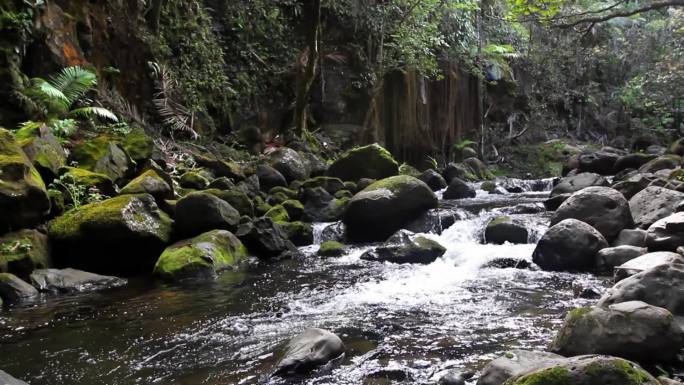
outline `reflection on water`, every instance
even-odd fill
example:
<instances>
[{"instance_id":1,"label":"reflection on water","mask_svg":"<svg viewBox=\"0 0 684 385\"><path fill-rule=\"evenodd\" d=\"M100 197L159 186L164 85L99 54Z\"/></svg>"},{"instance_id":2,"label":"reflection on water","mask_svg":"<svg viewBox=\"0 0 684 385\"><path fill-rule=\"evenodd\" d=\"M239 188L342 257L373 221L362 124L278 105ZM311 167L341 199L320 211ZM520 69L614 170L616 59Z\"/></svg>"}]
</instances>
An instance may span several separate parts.
<instances>
[{"instance_id":1,"label":"reflection on water","mask_svg":"<svg viewBox=\"0 0 684 385\"><path fill-rule=\"evenodd\" d=\"M278 383L267 376L282 343L307 327L323 327L339 334L348 346L348 354L339 365L298 381L307 384L351 384L374 383L373 377L393 377L409 383L433 383L447 368L474 369L509 347L543 348L549 341L567 309L584 304L582 300L573 299L571 282L576 279L596 281L594 277L524 270L481 268L490 260L501 257L530 259L536 241L546 228L547 214L511 214L515 219L524 222L531 233L530 245L483 245L479 242L488 219L520 203L540 203L545 193L527 193L496 196L479 193L476 199L444 203L444 207L457 205L477 214L473 218L459 221L439 235L428 235L448 248L445 255L430 265L402 265L363 261L359 257L370 246L351 248L345 256L325 259L315 256L316 246L304 248L305 258L257 266L247 273L223 275L217 282L170 286L151 282L149 278L133 280L128 287L102 293L63 297L0 313L0 368L35 385L62 384L84 385L177 384L198 385ZM318 240L325 225L316 225Z\"/></svg>"}]
</instances>

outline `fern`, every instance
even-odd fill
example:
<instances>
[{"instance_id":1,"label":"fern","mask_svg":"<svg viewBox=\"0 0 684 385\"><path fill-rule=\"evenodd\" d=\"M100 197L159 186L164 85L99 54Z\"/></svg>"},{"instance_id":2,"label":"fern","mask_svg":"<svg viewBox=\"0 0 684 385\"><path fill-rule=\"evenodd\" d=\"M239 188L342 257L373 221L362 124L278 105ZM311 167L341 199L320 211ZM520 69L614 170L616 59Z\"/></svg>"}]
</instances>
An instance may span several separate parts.
<instances>
[{"instance_id":1,"label":"fern","mask_svg":"<svg viewBox=\"0 0 684 385\"><path fill-rule=\"evenodd\" d=\"M97 84L97 78L95 74L90 71L77 66L65 68L61 71L50 78L50 82L52 86L62 92L70 104L75 103Z\"/></svg>"},{"instance_id":2,"label":"fern","mask_svg":"<svg viewBox=\"0 0 684 385\"><path fill-rule=\"evenodd\" d=\"M157 63L150 62L149 65L152 70L152 74L156 81L157 92L155 93L153 103L165 126L171 131L171 136L175 132L184 132L189 134L194 139L199 138L199 134L194 130L194 112L180 103L174 100L174 93L176 84L167 68Z\"/></svg>"},{"instance_id":3,"label":"fern","mask_svg":"<svg viewBox=\"0 0 684 385\"><path fill-rule=\"evenodd\" d=\"M116 115L107 109L100 107L94 107L83 107L72 110L66 115L70 117L75 117L88 118L97 117L115 122L119 121Z\"/></svg>"}]
</instances>

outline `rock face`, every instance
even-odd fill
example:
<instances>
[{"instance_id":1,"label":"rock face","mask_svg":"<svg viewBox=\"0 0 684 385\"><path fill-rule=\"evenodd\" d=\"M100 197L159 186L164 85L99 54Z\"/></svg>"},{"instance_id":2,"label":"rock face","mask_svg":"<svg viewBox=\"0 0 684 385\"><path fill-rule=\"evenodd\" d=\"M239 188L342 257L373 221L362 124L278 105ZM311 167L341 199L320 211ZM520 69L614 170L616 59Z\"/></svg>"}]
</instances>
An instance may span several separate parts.
<instances>
[{"instance_id":1,"label":"rock face","mask_svg":"<svg viewBox=\"0 0 684 385\"><path fill-rule=\"evenodd\" d=\"M353 149L340 156L329 168L327 172L328 176L336 177L346 181L357 181L363 178L376 179L376 180L398 175L398 165L389 152L378 144L373 144L366 146Z\"/></svg>"},{"instance_id":2,"label":"rock face","mask_svg":"<svg viewBox=\"0 0 684 385\"><path fill-rule=\"evenodd\" d=\"M675 264L677 263L657 266L651 269L632 276L621 281L608 290L604 296L599 301L598 306L606 306L618 303L632 301L642 301L652 305L665 308L674 314L680 316L684 316L684 264Z\"/></svg>"},{"instance_id":3,"label":"rock face","mask_svg":"<svg viewBox=\"0 0 684 385\"><path fill-rule=\"evenodd\" d=\"M5 372L1 370L0 371L0 384L5 385L29 385L25 382L17 379L11 376Z\"/></svg>"},{"instance_id":4,"label":"rock face","mask_svg":"<svg viewBox=\"0 0 684 385\"><path fill-rule=\"evenodd\" d=\"M386 245L377 248L364 254L361 258L367 260L385 261L395 263L411 263L428 264L433 262L440 257L446 252L445 248L437 242L422 236L414 236L409 232L405 230L400 230L388 240Z\"/></svg>"},{"instance_id":5,"label":"rock face","mask_svg":"<svg viewBox=\"0 0 684 385\"><path fill-rule=\"evenodd\" d=\"M645 254L630 260L620 265L615 267L614 276L616 282L631 276L650 269L656 266L673 263L684 263L684 257L677 253L671 252L654 252Z\"/></svg>"},{"instance_id":6,"label":"rock face","mask_svg":"<svg viewBox=\"0 0 684 385\"><path fill-rule=\"evenodd\" d=\"M58 266L73 267L97 273L137 273L150 271L163 247L169 242L172 230L172 220L158 208L153 197L147 194L124 195L96 203L89 204L70 211L50 222L48 234L54 248L54 261Z\"/></svg>"},{"instance_id":7,"label":"rock face","mask_svg":"<svg viewBox=\"0 0 684 385\"><path fill-rule=\"evenodd\" d=\"M457 199L472 198L476 196L476 192L474 188L470 186L467 182L459 178L452 178L446 191L444 192L443 197L445 199Z\"/></svg>"},{"instance_id":8,"label":"rock face","mask_svg":"<svg viewBox=\"0 0 684 385\"><path fill-rule=\"evenodd\" d=\"M621 230L632 227L634 223L628 202L618 191L607 187L588 187L575 193L558 208L551 219L551 226L564 220L570 218L582 221L590 225L600 232L608 241L615 239Z\"/></svg>"},{"instance_id":9,"label":"rock face","mask_svg":"<svg viewBox=\"0 0 684 385\"><path fill-rule=\"evenodd\" d=\"M684 212L678 212L669 216L659 220L649 227L646 238L646 242L650 250L674 251L680 246L684 245Z\"/></svg>"},{"instance_id":10,"label":"rock face","mask_svg":"<svg viewBox=\"0 0 684 385\"><path fill-rule=\"evenodd\" d=\"M539 242L533 254L533 261L544 270L567 271L586 271L594 267L596 252L609 246L606 240L598 231L586 223L573 219L566 219L553 226L547 231Z\"/></svg>"},{"instance_id":11,"label":"rock face","mask_svg":"<svg viewBox=\"0 0 684 385\"><path fill-rule=\"evenodd\" d=\"M376 182L354 196L350 201L344 213L343 220L346 226L347 236L354 241L383 241L408 222L428 210L437 207L437 197L425 183L413 177L402 175L384 179Z\"/></svg>"},{"instance_id":12,"label":"rock face","mask_svg":"<svg viewBox=\"0 0 684 385\"><path fill-rule=\"evenodd\" d=\"M247 257L247 250L236 236L225 230L213 230L188 240L184 240L166 248L159 258L154 267L154 273L163 278L175 280L193 276L214 277L219 271L235 267Z\"/></svg>"},{"instance_id":13,"label":"rock face","mask_svg":"<svg viewBox=\"0 0 684 385\"><path fill-rule=\"evenodd\" d=\"M12 133L4 129L0 129L0 233L18 229L31 227L39 223L50 208L50 203L44 183L39 173L33 166L16 141Z\"/></svg>"},{"instance_id":14,"label":"rock face","mask_svg":"<svg viewBox=\"0 0 684 385\"><path fill-rule=\"evenodd\" d=\"M612 273L613 269L614 268L647 253L649 249L641 247L625 245L621 246L606 248L599 251L596 256L596 271L603 273Z\"/></svg>"},{"instance_id":15,"label":"rock face","mask_svg":"<svg viewBox=\"0 0 684 385\"><path fill-rule=\"evenodd\" d=\"M17 303L31 299L35 297L40 293L32 286L11 273L0 273L0 296L6 303Z\"/></svg>"},{"instance_id":16,"label":"rock face","mask_svg":"<svg viewBox=\"0 0 684 385\"><path fill-rule=\"evenodd\" d=\"M21 230L17 232L10 233L0 237L0 272L8 272L16 275L24 279L28 279L29 274L35 269L50 267L51 263L49 247L48 237L36 230Z\"/></svg>"},{"instance_id":17,"label":"rock face","mask_svg":"<svg viewBox=\"0 0 684 385\"><path fill-rule=\"evenodd\" d=\"M311 328L306 330L301 334L290 340L287 346L283 357L277 365L274 374L282 376L307 373L318 367L327 363L332 360L341 356L346 351L343 343L338 336L325 330L316 328Z\"/></svg>"},{"instance_id":18,"label":"rock face","mask_svg":"<svg viewBox=\"0 0 684 385\"><path fill-rule=\"evenodd\" d=\"M436 171L432 169L428 169L419 175L418 178L425 183L434 191L442 190L447 187L447 183L443 177Z\"/></svg>"},{"instance_id":19,"label":"rock face","mask_svg":"<svg viewBox=\"0 0 684 385\"><path fill-rule=\"evenodd\" d=\"M126 285L127 281L117 277L100 275L74 269L68 268L63 270L57 269L40 269L36 270L31 274L30 279L33 286L42 292L59 293L88 292L107 289Z\"/></svg>"},{"instance_id":20,"label":"rock face","mask_svg":"<svg viewBox=\"0 0 684 385\"><path fill-rule=\"evenodd\" d=\"M566 359L562 363L535 371L509 380L505 385L623 385L659 385L658 381L635 363L617 357L607 356L586 355Z\"/></svg>"},{"instance_id":21,"label":"rock face","mask_svg":"<svg viewBox=\"0 0 684 385\"><path fill-rule=\"evenodd\" d=\"M485 230L484 239L486 243L501 244L507 242L517 244L524 244L528 242L528 230L522 225L513 221L510 217L503 216L492 219L487 225Z\"/></svg>"},{"instance_id":22,"label":"rock face","mask_svg":"<svg viewBox=\"0 0 684 385\"><path fill-rule=\"evenodd\" d=\"M297 151L286 147L281 147L268 155L269 161L272 167L282 174L288 182L296 180L304 180L308 178L310 174L310 170L308 168L308 164L300 155Z\"/></svg>"},{"instance_id":23,"label":"rock face","mask_svg":"<svg viewBox=\"0 0 684 385\"><path fill-rule=\"evenodd\" d=\"M608 181L600 175L593 173L586 172L563 178L553 189L549 197L555 197L564 194L570 194L591 186L608 186Z\"/></svg>"},{"instance_id":24,"label":"rock face","mask_svg":"<svg viewBox=\"0 0 684 385\"><path fill-rule=\"evenodd\" d=\"M684 193L679 192L672 190L666 189L662 187L650 186L641 191L632 197L629 201L630 208L632 212L636 226L643 229L647 229L651 225L657 221L670 215L675 212L676 205L684 199Z\"/></svg>"},{"instance_id":25,"label":"rock face","mask_svg":"<svg viewBox=\"0 0 684 385\"><path fill-rule=\"evenodd\" d=\"M492 361L484 368L476 385L502 385L512 377L516 377L543 368L555 365L561 363L565 358L557 354L547 352L519 350L513 350L507 352L500 357Z\"/></svg>"},{"instance_id":26,"label":"rock face","mask_svg":"<svg viewBox=\"0 0 684 385\"><path fill-rule=\"evenodd\" d=\"M212 194L204 192L195 192L187 195L177 202L175 212L176 224L176 228L180 234L187 236L193 236L210 230L219 229L234 231L239 221L240 215L238 211L225 201Z\"/></svg>"},{"instance_id":27,"label":"rock face","mask_svg":"<svg viewBox=\"0 0 684 385\"><path fill-rule=\"evenodd\" d=\"M667 309L653 306L640 301L632 301L611 305L607 308L580 308L569 312L560 331L551 346L551 351L567 356L573 356L585 354L599 354L616 355L641 362L669 362L674 361L684 343L684 332Z\"/></svg>"}]
</instances>

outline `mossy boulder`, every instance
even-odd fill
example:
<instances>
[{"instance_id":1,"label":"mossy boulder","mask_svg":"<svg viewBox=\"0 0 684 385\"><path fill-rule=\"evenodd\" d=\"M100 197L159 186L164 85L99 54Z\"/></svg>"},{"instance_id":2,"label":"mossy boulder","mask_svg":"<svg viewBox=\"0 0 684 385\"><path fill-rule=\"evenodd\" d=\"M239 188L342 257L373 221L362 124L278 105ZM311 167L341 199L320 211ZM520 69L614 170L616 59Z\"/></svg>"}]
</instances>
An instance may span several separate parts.
<instances>
[{"instance_id":1,"label":"mossy boulder","mask_svg":"<svg viewBox=\"0 0 684 385\"><path fill-rule=\"evenodd\" d=\"M0 128L0 234L12 230L31 227L39 223L50 209L50 201L42 177L24 153L11 132Z\"/></svg>"},{"instance_id":2,"label":"mossy boulder","mask_svg":"<svg viewBox=\"0 0 684 385\"><path fill-rule=\"evenodd\" d=\"M56 265L63 267L72 267L97 273L142 273L150 271L160 253L171 237L173 221L159 209L153 197L147 193L136 195L123 195L100 202L88 204L76 209L71 210L49 223L48 232L53 248L53 258Z\"/></svg>"},{"instance_id":3,"label":"mossy boulder","mask_svg":"<svg viewBox=\"0 0 684 385\"><path fill-rule=\"evenodd\" d=\"M262 216L272 208L272 205L268 203L262 198L259 196L255 196L252 201L254 208L255 212L255 216Z\"/></svg>"},{"instance_id":4,"label":"mossy boulder","mask_svg":"<svg viewBox=\"0 0 684 385\"><path fill-rule=\"evenodd\" d=\"M193 171L188 171L181 176L179 182L180 186L186 188L200 190L205 188L209 185L210 181L204 176L197 172Z\"/></svg>"},{"instance_id":5,"label":"mossy boulder","mask_svg":"<svg viewBox=\"0 0 684 385\"><path fill-rule=\"evenodd\" d=\"M334 257L341 256L344 252L345 246L341 243L333 240L329 240L322 243L317 251L317 255L324 257Z\"/></svg>"},{"instance_id":6,"label":"mossy boulder","mask_svg":"<svg viewBox=\"0 0 684 385\"><path fill-rule=\"evenodd\" d=\"M280 225L287 235L287 237L294 245L299 246L307 246L313 244L313 227L311 224L299 221L295 221L293 222L279 222L276 224Z\"/></svg>"},{"instance_id":7,"label":"mossy boulder","mask_svg":"<svg viewBox=\"0 0 684 385\"><path fill-rule=\"evenodd\" d=\"M639 168L639 173L654 173L660 170L669 169L674 169L678 167L682 164L682 157L678 155L671 154L667 154L654 159L645 164Z\"/></svg>"},{"instance_id":8,"label":"mossy boulder","mask_svg":"<svg viewBox=\"0 0 684 385\"><path fill-rule=\"evenodd\" d=\"M401 175L380 180L372 184L354 196L348 203L344 212L343 220L346 226L348 237L354 241L380 241L386 239L404 225L426 211L437 207L438 200L435 194L425 183L414 177Z\"/></svg>"},{"instance_id":9,"label":"mossy boulder","mask_svg":"<svg viewBox=\"0 0 684 385\"><path fill-rule=\"evenodd\" d=\"M298 194L296 190L285 187L280 186L276 186L276 187L271 188L268 193L271 195L281 194L288 199L297 199Z\"/></svg>"},{"instance_id":10,"label":"mossy boulder","mask_svg":"<svg viewBox=\"0 0 684 385\"><path fill-rule=\"evenodd\" d=\"M286 209L281 205L277 205L273 207L263 216L265 216L270 218L275 222L289 222L290 218L288 213Z\"/></svg>"},{"instance_id":11,"label":"mossy boulder","mask_svg":"<svg viewBox=\"0 0 684 385\"><path fill-rule=\"evenodd\" d=\"M449 163L442 173L443 177L447 184L449 184L455 179L460 179L466 181L476 181L478 178L469 167L462 163Z\"/></svg>"},{"instance_id":12,"label":"mossy boulder","mask_svg":"<svg viewBox=\"0 0 684 385\"><path fill-rule=\"evenodd\" d=\"M464 160L463 163L466 167L468 167L471 172L477 179L481 180L485 180L494 179L495 176L493 174L484 163L480 159L473 157Z\"/></svg>"},{"instance_id":13,"label":"mossy boulder","mask_svg":"<svg viewBox=\"0 0 684 385\"><path fill-rule=\"evenodd\" d=\"M78 185L90 187L93 186L97 188L101 193L112 197L116 193L114 183L108 175L97 173L82 168L70 167L61 167L58 174L61 177L65 176L65 179Z\"/></svg>"},{"instance_id":14,"label":"mossy boulder","mask_svg":"<svg viewBox=\"0 0 684 385\"><path fill-rule=\"evenodd\" d=\"M334 194L334 197L337 199L350 199L352 198L354 194L347 190L340 190Z\"/></svg>"},{"instance_id":15,"label":"mossy boulder","mask_svg":"<svg viewBox=\"0 0 684 385\"><path fill-rule=\"evenodd\" d=\"M144 129L137 127L132 130L119 141L121 146L132 160L139 164L151 158L154 152L155 147L153 139L146 133Z\"/></svg>"},{"instance_id":16,"label":"mossy boulder","mask_svg":"<svg viewBox=\"0 0 684 385\"><path fill-rule=\"evenodd\" d=\"M193 192L178 200L175 210L176 229L181 236L194 236L210 230L220 229L232 231L236 229L240 216L239 212L231 205L222 199L210 193L204 192Z\"/></svg>"},{"instance_id":17,"label":"mossy boulder","mask_svg":"<svg viewBox=\"0 0 684 385\"><path fill-rule=\"evenodd\" d=\"M211 189L203 191L210 194L211 194L225 201L238 211L241 216L245 215L250 217L254 217L255 211L254 205L251 199L243 192L237 189L226 190Z\"/></svg>"},{"instance_id":18,"label":"mossy boulder","mask_svg":"<svg viewBox=\"0 0 684 385\"><path fill-rule=\"evenodd\" d=\"M298 220L302 218L304 214L304 206L300 201L296 200L287 200L282 203L282 207L286 210L288 215L290 219L294 220Z\"/></svg>"},{"instance_id":19,"label":"mossy boulder","mask_svg":"<svg viewBox=\"0 0 684 385\"><path fill-rule=\"evenodd\" d=\"M49 245L48 237L36 230L30 230L26 229L15 232L6 234L0 238L0 272L6 272L14 274L26 280L32 271L36 269L49 268L51 264Z\"/></svg>"},{"instance_id":20,"label":"mossy boulder","mask_svg":"<svg viewBox=\"0 0 684 385\"><path fill-rule=\"evenodd\" d=\"M322 187L331 194L335 194L336 192L345 188L344 182L339 178L324 176L314 177L303 182L301 188L309 188Z\"/></svg>"},{"instance_id":21,"label":"mossy boulder","mask_svg":"<svg viewBox=\"0 0 684 385\"><path fill-rule=\"evenodd\" d=\"M162 201L173 197L173 192L171 186L153 170L148 170L143 173L134 179L121 189L120 194L138 194L147 193L153 196L158 201Z\"/></svg>"},{"instance_id":22,"label":"mossy boulder","mask_svg":"<svg viewBox=\"0 0 684 385\"><path fill-rule=\"evenodd\" d=\"M343 154L334 162L330 166L327 172L328 176L339 178L345 181L357 181L362 178L378 179L382 179L398 175L399 171L399 166L390 153L378 144L371 144L371 145L360 147L350 150Z\"/></svg>"},{"instance_id":23,"label":"mossy boulder","mask_svg":"<svg viewBox=\"0 0 684 385\"><path fill-rule=\"evenodd\" d=\"M302 194L302 199L304 202L304 216L309 220L315 222L333 222L339 220L342 216L347 205L350 200L349 198L336 199L321 187L305 189Z\"/></svg>"},{"instance_id":24,"label":"mossy boulder","mask_svg":"<svg viewBox=\"0 0 684 385\"><path fill-rule=\"evenodd\" d=\"M66 165L67 156L65 151L57 138L52 133L50 129L44 125L38 126L32 126L30 125L17 131L15 136L21 147L43 178L48 181L56 177L60 168Z\"/></svg>"},{"instance_id":25,"label":"mossy boulder","mask_svg":"<svg viewBox=\"0 0 684 385\"><path fill-rule=\"evenodd\" d=\"M157 261L154 267L154 274L166 279L174 280L194 276L205 276L213 277L220 271L237 267L248 255L247 250L237 237L227 230L214 230L202 234L194 238L178 242L166 248Z\"/></svg>"},{"instance_id":26,"label":"mossy boulder","mask_svg":"<svg viewBox=\"0 0 684 385\"><path fill-rule=\"evenodd\" d=\"M635 363L617 357L607 356L588 355L569 358L554 366L541 369L508 380L503 385L659 385L658 381L647 372Z\"/></svg>"},{"instance_id":27,"label":"mossy boulder","mask_svg":"<svg viewBox=\"0 0 684 385\"><path fill-rule=\"evenodd\" d=\"M245 175L243 169L238 163L228 160L221 160L202 155L195 155L194 158L199 165L209 170L217 177L226 177L231 179L236 182L245 179Z\"/></svg>"},{"instance_id":28,"label":"mossy boulder","mask_svg":"<svg viewBox=\"0 0 684 385\"><path fill-rule=\"evenodd\" d=\"M126 179L130 174L133 169L134 163L121 146L113 139L107 135L103 135L91 140L84 141L84 142L75 146L70 154L73 161L77 162L78 166L94 172L107 175L116 182Z\"/></svg>"},{"instance_id":29,"label":"mossy boulder","mask_svg":"<svg viewBox=\"0 0 684 385\"><path fill-rule=\"evenodd\" d=\"M406 230L400 230L389 239L385 245L378 247L374 250L370 250L362 255L361 258L367 260L389 262L401 264L406 263L425 264L429 264L433 262L438 258L445 254L446 250L441 244L431 239L419 235L415 235Z\"/></svg>"}]
</instances>

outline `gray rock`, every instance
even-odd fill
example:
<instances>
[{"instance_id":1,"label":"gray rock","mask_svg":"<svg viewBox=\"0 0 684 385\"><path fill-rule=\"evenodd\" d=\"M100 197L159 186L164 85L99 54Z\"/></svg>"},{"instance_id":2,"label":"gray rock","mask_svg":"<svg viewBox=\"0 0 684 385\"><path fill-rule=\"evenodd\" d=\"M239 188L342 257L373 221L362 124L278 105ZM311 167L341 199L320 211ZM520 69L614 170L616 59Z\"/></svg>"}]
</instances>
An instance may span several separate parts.
<instances>
[{"instance_id":1,"label":"gray rock","mask_svg":"<svg viewBox=\"0 0 684 385\"><path fill-rule=\"evenodd\" d=\"M611 152L603 151L596 151L598 152L580 154L578 159L579 161L579 171L584 172L594 172L601 175L613 175L615 171L615 165L620 155Z\"/></svg>"},{"instance_id":2,"label":"gray rock","mask_svg":"<svg viewBox=\"0 0 684 385\"><path fill-rule=\"evenodd\" d=\"M419 175L418 178L428 185L433 191L437 191L443 189L447 187L447 183L443 177L436 171L432 169L428 169Z\"/></svg>"},{"instance_id":3,"label":"gray rock","mask_svg":"<svg viewBox=\"0 0 684 385\"><path fill-rule=\"evenodd\" d=\"M675 212L676 205L684 199L684 193L655 186L650 186L639 192L629 200L629 203L636 226L643 229L646 229L657 221L670 215Z\"/></svg>"},{"instance_id":4,"label":"gray rock","mask_svg":"<svg viewBox=\"0 0 684 385\"><path fill-rule=\"evenodd\" d=\"M634 275L619 282L606 292L597 305L604 307L612 304L631 301L642 301L652 305L665 308L674 314L680 316L684 316L684 264L673 264L661 265Z\"/></svg>"},{"instance_id":5,"label":"gray rock","mask_svg":"<svg viewBox=\"0 0 684 385\"><path fill-rule=\"evenodd\" d=\"M621 193L628 200L651 184L651 180L641 174L639 174L626 180L615 183L612 187L613 188Z\"/></svg>"},{"instance_id":6,"label":"gray rock","mask_svg":"<svg viewBox=\"0 0 684 385\"><path fill-rule=\"evenodd\" d=\"M596 186L608 186L608 181L600 175L594 173L587 172L583 173L580 173L576 175L562 178L558 184L553 189L550 196L552 198L562 194L571 194L587 187Z\"/></svg>"},{"instance_id":7,"label":"gray rock","mask_svg":"<svg viewBox=\"0 0 684 385\"><path fill-rule=\"evenodd\" d=\"M666 154L668 155L663 155L648 162L639 168L639 172L644 173L652 173L656 172L660 170L677 168L681 164L682 160L680 156L672 154Z\"/></svg>"},{"instance_id":8,"label":"gray rock","mask_svg":"<svg viewBox=\"0 0 684 385\"><path fill-rule=\"evenodd\" d=\"M25 382L17 379L11 376L7 373L1 370L0 371L0 384L3 385L29 385Z\"/></svg>"},{"instance_id":9,"label":"gray rock","mask_svg":"<svg viewBox=\"0 0 684 385\"><path fill-rule=\"evenodd\" d=\"M422 236L414 236L409 232L405 230L400 230L389 239L386 245L378 247L374 250L364 253L361 258L366 260L385 261L395 263L409 263L428 264L433 262L445 253L446 249L437 242Z\"/></svg>"},{"instance_id":10,"label":"gray rock","mask_svg":"<svg viewBox=\"0 0 684 385\"><path fill-rule=\"evenodd\" d=\"M617 238L613 243L614 247L629 245L627 246L646 247L646 241L647 231L640 229L624 229L619 233Z\"/></svg>"},{"instance_id":11,"label":"gray rock","mask_svg":"<svg viewBox=\"0 0 684 385\"><path fill-rule=\"evenodd\" d=\"M235 234L251 253L261 258L274 258L286 252L294 252L297 250L295 246L288 238L286 233L283 228L272 221L272 219L267 217L263 217L257 219L252 222L242 223Z\"/></svg>"},{"instance_id":12,"label":"gray rock","mask_svg":"<svg viewBox=\"0 0 684 385\"><path fill-rule=\"evenodd\" d=\"M474 188L469 185L468 183L461 179L457 178L453 178L450 183L443 195L443 199L457 199L472 198L476 196L476 192Z\"/></svg>"},{"instance_id":13,"label":"gray rock","mask_svg":"<svg viewBox=\"0 0 684 385\"><path fill-rule=\"evenodd\" d=\"M630 168L633 169L637 169L652 160L658 157L654 154L635 153L622 156L616 161L614 170L617 172Z\"/></svg>"},{"instance_id":14,"label":"gray rock","mask_svg":"<svg viewBox=\"0 0 684 385\"><path fill-rule=\"evenodd\" d=\"M595 265L595 256L599 250L607 248L608 244L603 236L595 229L586 223L573 219L566 219L553 226L546 232L537 245L533 253L533 261L544 270L567 271L584 271L592 269Z\"/></svg>"},{"instance_id":15,"label":"gray rock","mask_svg":"<svg viewBox=\"0 0 684 385\"><path fill-rule=\"evenodd\" d=\"M588 187L575 193L558 208L550 220L552 226L566 219L572 218L582 221L590 225L600 232L608 241L613 240L618 235L621 230L632 227L634 223L627 200L617 191L608 187L596 187Z\"/></svg>"},{"instance_id":16,"label":"gray rock","mask_svg":"<svg viewBox=\"0 0 684 385\"><path fill-rule=\"evenodd\" d=\"M463 373L455 370L448 373L439 379L438 385L466 385L466 381L472 377L472 374L468 373Z\"/></svg>"},{"instance_id":17,"label":"gray rock","mask_svg":"<svg viewBox=\"0 0 684 385\"><path fill-rule=\"evenodd\" d=\"M344 344L338 336L326 330L315 328L310 328L291 340L289 342L283 357L276 366L275 374L281 376L285 376L293 374L304 374L341 356L345 351Z\"/></svg>"},{"instance_id":18,"label":"gray rock","mask_svg":"<svg viewBox=\"0 0 684 385\"><path fill-rule=\"evenodd\" d=\"M65 269L43 269L35 270L30 276L31 282L33 286L42 292L60 293L83 292L87 292L101 290L118 287L126 285L127 281L121 278L110 276L105 276L69 268Z\"/></svg>"},{"instance_id":19,"label":"gray rock","mask_svg":"<svg viewBox=\"0 0 684 385\"><path fill-rule=\"evenodd\" d=\"M558 209L567 199L569 199L572 194L571 193L567 193L565 194L560 194L550 198L544 201L543 203L546 209L550 211L554 211Z\"/></svg>"},{"instance_id":20,"label":"gray rock","mask_svg":"<svg viewBox=\"0 0 684 385\"><path fill-rule=\"evenodd\" d=\"M308 164L297 151L286 147L282 147L268 154L269 162L271 166L283 175L288 182L291 182L295 180L304 180L308 178L310 174L310 169L308 168Z\"/></svg>"},{"instance_id":21,"label":"gray rock","mask_svg":"<svg viewBox=\"0 0 684 385\"><path fill-rule=\"evenodd\" d=\"M9 303L17 303L34 298L40 293L32 286L14 275L9 273L0 273L0 296L5 301Z\"/></svg>"},{"instance_id":22,"label":"gray rock","mask_svg":"<svg viewBox=\"0 0 684 385\"><path fill-rule=\"evenodd\" d=\"M315 187L313 188L307 188L303 191L302 198L304 202L304 213L307 219L313 222L333 222L341 219L347 204L347 199L337 199L322 187Z\"/></svg>"},{"instance_id":23,"label":"gray rock","mask_svg":"<svg viewBox=\"0 0 684 385\"><path fill-rule=\"evenodd\" d=\"M625 245L621 246L606 248L599 251L596 256L596 271L603 273L612 273L614 268L643 255L649 252L647 248Z\"/></svg>"},{"instance_id":24,"label":"gray rock","mask_svg":"<svg viewBox=\"0 0 684 385\"><path fill-rule=\"evenodd\" d=\"M267 192L274 187L280 186L283 187L287 187L287 182L284 176L277 170L271 166L266 164L259 164L256 169L255 175L258 177L260 188L262 191Z\"/></svg>"},{"instance_id":25,"label":"gray rock","mask_svg":"<svg viewBox=\"0 0 684 385\"><path fill-rule=\"evenodd\" d=\"M614 272L614 279L616 282L624 279L628 277L664 264L677 263L684 263L684 257L676 253L670 252L654 252L639 256L615 267Z\"/></svg>"},{"instance_id":26,"label":"gray rock","mask_svg":"<svg viewBox=\"0 0 684 385\"><path fill-rule=\"evenodd\" d=\"M649 227L646 240L648 246L650 250L675 251L679 246L684 245L684 212L678 212L667 217L661 219L657 221Z\"/></svg>"},{"instance_id":27,"label":"gray rock","mask_svg":"<svg viewBox=\"0 0 684 385\"><path fill-rule=\"evenodd\" d=\"M641 362L673 362L684 343L684 332L667 309L653 306L640 301L630 301L608 306L608 308L581 308L569 312L558 334L551 345L551 351L566 356L573 356L585 354L599 354L616 355Z\"/></svg>"},{"instance_id":28,"label":"gray rock","mask_svg":"<svg viewBox=\"0 0 684 385\"><path fill-rule=\"evenodd\" d=\"M181 235L186 236L194 236L209 231L218 229L234 231L239 221L240 215L238 211L227 202L214 195L203 192L195 192L189 194L182 198L177 202L175 210L176 228Z\"/></svg>"},{"instance_id":29,"label":"gray rock","mask_svg":"<svg viewBox=\"0 0 684 385\"><path fill-rule=\"evenodd\" d=\"M482 371L481 375L477 382L477 385L503 385L508 379L543 368L555 365L561 363L565 358L560 355L552 353L539 351L516 350L512 350L506 352L501 356L487 364Z\"/></svg>"},{"instance_id":30,"label":"gray rock","mask_svg":"<svg viewBox=\"0 0 684 385\"><path fill-rule=\"evenodd\" d=\"M501 244L507 242L517 244L526 244L528 241L529 232L523 225L506 216L500 216L489 221L484 232L484 239L486 243Z\"/></svg>"}]
</instances>

